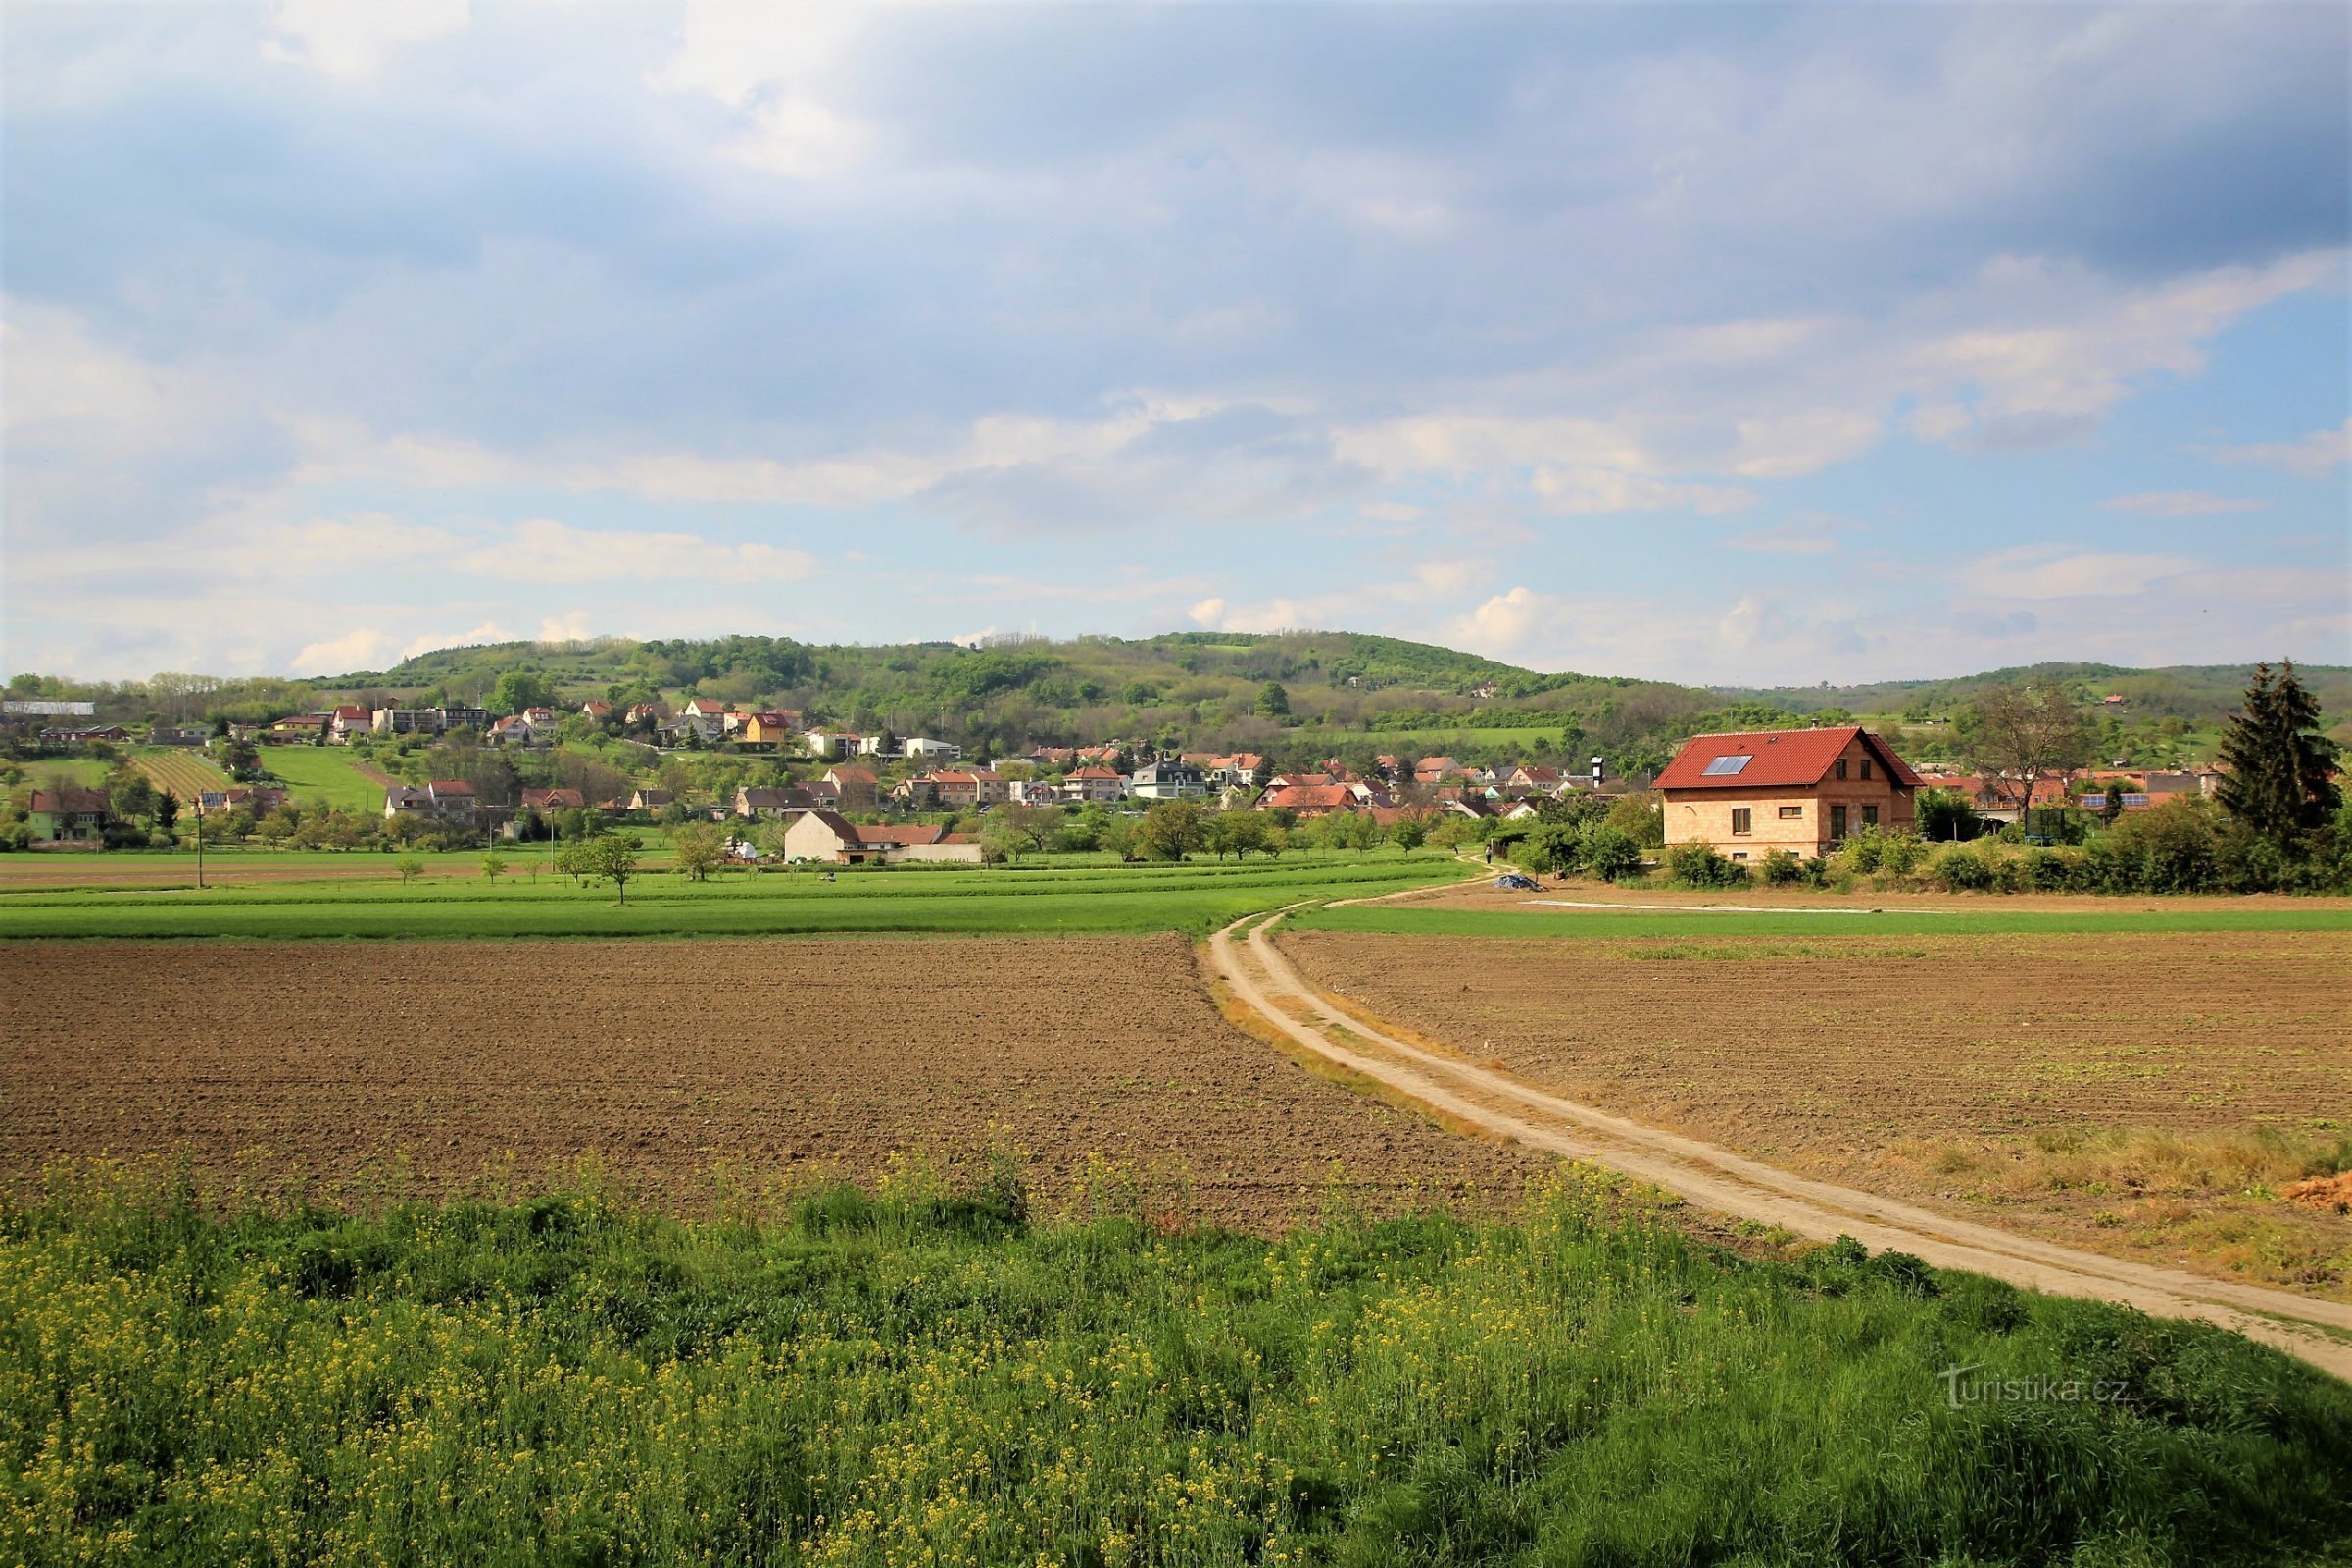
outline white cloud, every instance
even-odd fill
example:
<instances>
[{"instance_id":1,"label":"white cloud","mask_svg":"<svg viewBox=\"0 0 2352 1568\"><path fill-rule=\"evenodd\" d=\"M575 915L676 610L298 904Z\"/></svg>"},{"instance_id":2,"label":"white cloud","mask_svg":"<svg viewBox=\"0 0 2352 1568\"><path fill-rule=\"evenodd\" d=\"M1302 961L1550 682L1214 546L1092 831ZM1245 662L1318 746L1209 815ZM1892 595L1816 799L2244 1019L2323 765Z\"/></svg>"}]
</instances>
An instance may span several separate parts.
<instances>
[{"instance_id":1,"label":"white cloud","mask_svg":"<svg viewBox=\"0 0 2352 1568\"><path fill-rule=\"evenodd\" d=\"M2084 598L2126 598L2142 594L2157 582L2196 571L2203 564L2195 558L2177 555L2098 552L2062 553L2060 547L2034 545L1986 554L1963 564L1959 577L1969 587L1990 599L2034 601Z\"/></svg>"},{"instance_id":2,"label":"white cloud","mask_svg":"<svg viewBox=\"0 0 2352 1568\"><path fill-rule=\"evenodd\" d=\"M770 581L798 581L816 571L818 560L808 552L755 542L729 545L689 533L574 528L554 519L536 518L516 523L499 543L458 556L457 568L483 576L566 584L692 579Z\"/></svg>"},{"instance_id":3,"label":"white cloud","mask_svg":"<svg viewBox=\"0 0 2352 1568\"><path fill-rule=\"evenodd\" d=\"M514 635L494 621L484 621L466 631L446 634L428 634L416 638L405 647L401 655L404 660L441 649L505 643L517 640Z\"/></svg>"},{"instance_id":4,"label":"white cloud","mask_svg":"<svg viewBox=\"0 0 2352 1568\"><path fill-rule=\"evenodd\" d=\"M1195 604L1188 612L1190 618L1204 629L1219 629L1222 625L1227 607L1223 598L1211 597L1200 600Z\"/></svg>"},{"instance_id":5,"label":"white cloud","mask_svg":"<svg viewBox=\"0 0 2352 1568\"><path fill-rule=\"evenodd\" d=\"M2098 503L2102 509L2164 517L2183 517L2237 513L2262 510L2267 503L2253 499L2229 497L2202 491L2170 491L2129 494L2109 498Z\"/></svg>"},{"instance_id":6,"label":"white cloud","mask_svg":"<svg viewBox=\"0 0 2352 1568\"><path fill-rule=\"evenodd\" d=\"M274 33L260 44L262 58L274 62L302 65L337 79L356 81L372 77L402 50L465 32L471 21L469 0L281 0L271 11L270 25Z\"/></svg>"},{"instance_id":7,"label":"white cloud","mask_svg":"<svg viewBox=\"0 0 2352 1568\"><path fill-rule=\"evenodd\" d=\"M826 179L846 172L864 160L874 144L873 129L821 96L837 87L842 66L866 23L865 7L829 0L777 0L767 5L701 0L685 9L676 53L647 80L659 92L706 95L738 112L745 123L744 132L721 149L731 159L798 180Z\"/></svg>"},{"instance_id":8,"label":"white cloud","mask_svg":"<svg viewBox=\"0 0 2352 1568\"><path fill-rule=\"evenodd\" d=\"M2294 442L2196 449L2204 455L2220 461L2252 464L2306 477L2321 477L2352 461L2352 418L2347 418L2341 426L2316 431Z\"/></svg>"},{"instance_id":9,"label":"white cloud","mask_svg":"<svg viewBox=\"0 0 2352 1568\"><path fill-rule=\"evenodd\" d=\"M392 637L371 628L356 628L340 637L306 644L294 657L291 668L297 675L330 675L379 667L379 660L392 646Z\"/></svg>"}]
</instances>

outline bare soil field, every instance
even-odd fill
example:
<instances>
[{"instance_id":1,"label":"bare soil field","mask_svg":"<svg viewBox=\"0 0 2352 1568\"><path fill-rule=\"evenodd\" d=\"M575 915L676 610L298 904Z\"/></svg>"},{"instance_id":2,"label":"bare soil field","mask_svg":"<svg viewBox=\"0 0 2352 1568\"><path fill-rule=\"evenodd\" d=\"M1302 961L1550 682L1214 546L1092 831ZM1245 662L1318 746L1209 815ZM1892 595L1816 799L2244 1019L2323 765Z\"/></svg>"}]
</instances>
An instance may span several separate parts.
<instances>
[{"instance_id":1,"label":"bare soil field","mask_svg":"<svg viewBox=\"0 0 2352 1568\"><path fill-rule=\"evenodd\" d=\"M60 1155L187 1155L218 1181L245 1166L274 1184L302 1175L323 1194L376 1182L428 1193L466 1188L508 1161L525 1180L582 1157L680 1207L710 1200L716 1166L738 1190L880 1175L897 1153L967 1167L995 1141L1026 1148L1043 1202L1067 1202L1095 1154L1138 1174L1152 1203L1172 1215L1267 1228L1315 1205L1335 1183L1374 1209L1437 1199L1510 1200L1547 1158L1461 1136L1313 1075L1229 1025L1212 1004L1188 943L1172 938L499 943L404 945L28 942L12 946L0 985L0 1179L23 1184Z\"/></svg>"},{"instance_id":2,"label":"bare soil field","mask_svg":"<svg viewBox=\"0 0 2352 1568\"><path fill-rule=\"evenodd\" d=\"M1667 887L1626 887L1592 879L1544 876L1536 893L1499 890L1484 880L1417 890L1411 902L1420 906L1540 913L1556 906L1540 901L1663 908L1849 909L1940 910L2051 914L2194 913L2208 911L2352 909L2352 897L2274 894L2126 896L2065 893L1959 894L1920 890L1873 890L1862 886L1849 893L1804 887L1776 887L1759 883L1725 891L1698 891Z\"/></svg>"},{"instance_id":3,"label":"bare soil field","mask_svg":"<svg viewBox=\"0 0 2352 1568\"><path fill-rule=\"evenodd\" d=\"M2352 1299L2352 1219L2281 1196L2295 1180L2352 1163L2352 1036L2344 1006L2352 935L2330 932L1923 937L1708 937L1598 941L1443 937L1302 931L1282 932L1280 947L1317 988L1396 1027L1571 1098L1719 1143L1779 1165L1910 1198L2117 1253L2208 1267Z\"/></svg>"}]
</instances>

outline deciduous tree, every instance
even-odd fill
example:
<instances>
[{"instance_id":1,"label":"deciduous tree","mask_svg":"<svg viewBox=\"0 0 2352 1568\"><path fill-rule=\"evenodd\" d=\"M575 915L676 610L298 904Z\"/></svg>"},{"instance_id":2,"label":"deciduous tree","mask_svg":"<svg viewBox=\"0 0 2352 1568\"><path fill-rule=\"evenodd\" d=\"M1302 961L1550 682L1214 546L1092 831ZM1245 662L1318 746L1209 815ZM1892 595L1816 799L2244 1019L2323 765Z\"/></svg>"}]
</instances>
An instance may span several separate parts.
<instances>
[{"instance_id":1,"label":"deciduous tree","mask_svg":"<svg viewBox=\"0 0 2352 1568\"><path fill-rule=\"evenodd\" d=\"M2036 679L1986 687L1955 721L1965 760L1998 789L2015 792L2024 825L2037 782L2085 764L2090 758L2093 739L2092 725L2061 683Z\"/></svg>"}]
</instances>

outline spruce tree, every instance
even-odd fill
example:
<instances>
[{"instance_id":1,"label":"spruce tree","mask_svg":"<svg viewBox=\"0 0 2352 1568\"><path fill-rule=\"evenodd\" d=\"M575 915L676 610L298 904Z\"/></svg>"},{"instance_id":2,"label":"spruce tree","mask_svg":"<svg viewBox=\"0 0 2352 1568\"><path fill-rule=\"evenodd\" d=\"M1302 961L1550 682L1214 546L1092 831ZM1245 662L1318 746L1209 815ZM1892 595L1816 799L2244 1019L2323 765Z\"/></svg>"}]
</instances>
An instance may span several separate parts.
<instances>
[{"instance_id":1,"label":"spruce tree","mask_svg":"<svg viewBox=\"0 0 2352 1568\"><path fill-rule=\"evenodd\" d=\"M2266 661L2257 666L2240 712L2230 716L2219 756L2226 772L2218 792L2223 807L2258 833L2283 845L2325 825L2339 804L2340 794L2330 775L2337 747L2320 731L2320 707L2295 676L2290 660L2275 673Z\"/></svg>"}]
</instances>

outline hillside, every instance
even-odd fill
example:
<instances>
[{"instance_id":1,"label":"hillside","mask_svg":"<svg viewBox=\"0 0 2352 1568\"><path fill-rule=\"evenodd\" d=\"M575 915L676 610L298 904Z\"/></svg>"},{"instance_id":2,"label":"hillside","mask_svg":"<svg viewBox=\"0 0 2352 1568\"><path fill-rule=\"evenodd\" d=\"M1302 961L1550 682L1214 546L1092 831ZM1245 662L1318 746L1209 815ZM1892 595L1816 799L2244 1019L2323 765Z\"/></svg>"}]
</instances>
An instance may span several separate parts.
<instances>
[{"instance_id":1,"label":"hillside","mask_svg":"<svg viewBox=\"0 0 2352 1568\"><path fill-rule=\"evenodd\" d=\"M1683 737L1708 729L1866 720L1885 730L1915 760L1951 756L1951 713L1988 683L2031 675L2063 679L2100 717L2101 757L2169 767L2205 761L2248 676L2242 665L2187 665L2142 670L2096 663L2051 663L1938 679L1833 686L1708 689L1623 677L1539 672L1452 649L1346 631L1256 634L1183 632L1145 638L999 638L983 644L819 645L760 636L559 644L520 642L433 650L385 670L305 680L169 676L118 686L24 675L10 681L11 696L92 696L106 720L265 719L341 700L373 705L490 700L503 675L535 675L553 700L681 701L687 694L802 710L812 724L953 739L984 757L1031 747L1123 740L1173 749L1256 750L1283 760L1440 750L1476 760L1538 760L1578 767L1596 750L1629 774L1659 766ZM2352 737L2352 668L2309 664L2301 669L2340 736Z\"/></svg>"}]
</instances>

